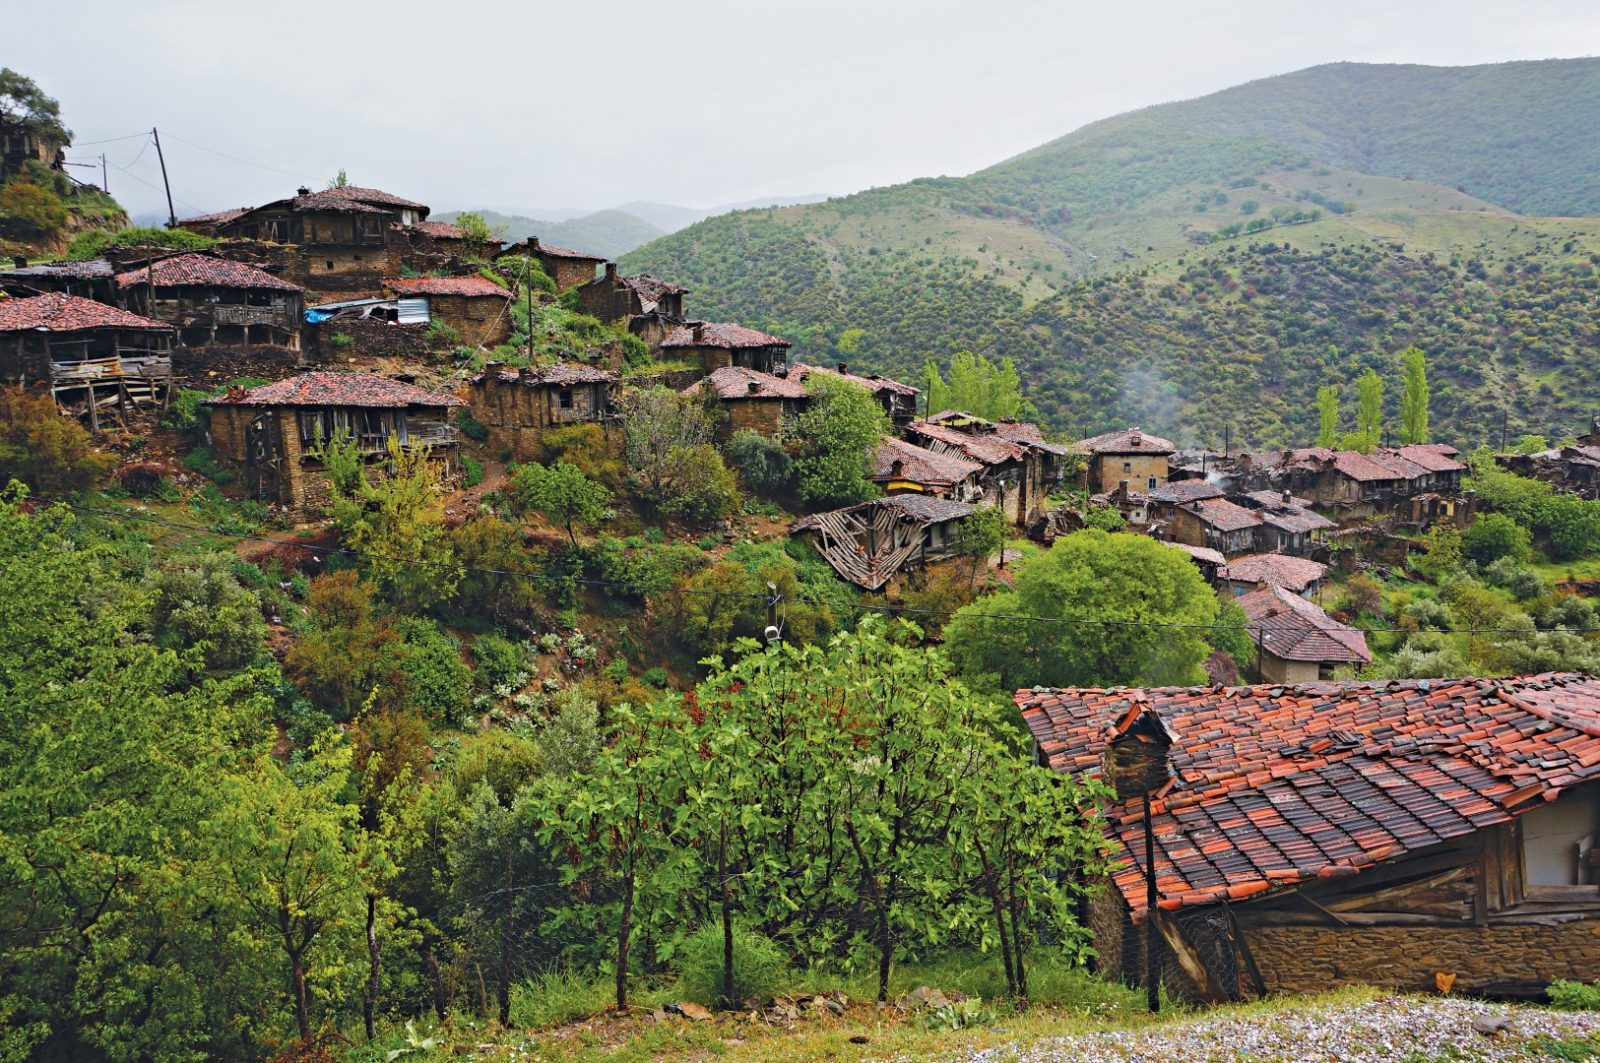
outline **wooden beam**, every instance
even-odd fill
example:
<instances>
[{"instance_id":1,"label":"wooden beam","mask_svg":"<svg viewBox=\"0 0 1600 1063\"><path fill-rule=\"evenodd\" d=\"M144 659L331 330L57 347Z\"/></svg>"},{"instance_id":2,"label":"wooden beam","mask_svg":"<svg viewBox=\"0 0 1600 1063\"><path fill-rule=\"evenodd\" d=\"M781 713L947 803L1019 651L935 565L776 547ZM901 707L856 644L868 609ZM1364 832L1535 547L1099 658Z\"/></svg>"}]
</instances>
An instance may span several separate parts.
<instances>
[{"instance_id":1,"label":"wooden beam","mask_svg":"<svg viewBox=\"0 0 1600 1063\"><path fill-rule=\"evenodd\" d=\"M1196 987L1199 995L1205 1003L1215 1004L1233 1000L1237 995L1236 988L1231 991L1221 983L1207 965L1198 950L1186 939L1176 918L1158 908L1150 911L1147 917L1178 960L1180 965Z\"/></svg>"},{"instance_id":2,"label":"wooden beam","mask_svg":"<svg viewBox=\"0 0 1600 1063\"><path fill-rule=\"evenodd\" d=\"M1255 993L1260 998L1264 998L1267 994L1265 981L1260 969L1254 958L1242 929L1231 906L1224 904L1223 908L1227 919L1229 936L1239 957L1244 961L1246 971L1250 976Z\"/></svg>"}]
</instances>

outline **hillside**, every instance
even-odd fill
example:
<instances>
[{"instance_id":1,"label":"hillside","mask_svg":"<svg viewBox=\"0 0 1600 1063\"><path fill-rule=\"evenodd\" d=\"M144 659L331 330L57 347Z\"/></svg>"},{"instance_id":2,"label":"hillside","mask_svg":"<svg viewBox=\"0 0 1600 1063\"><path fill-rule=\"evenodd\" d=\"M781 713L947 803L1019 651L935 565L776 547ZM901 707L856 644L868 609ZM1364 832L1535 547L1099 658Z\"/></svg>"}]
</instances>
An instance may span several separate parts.
<instances>
[{"instance_id":1,"label":"hillside","mask_svg":"<svg viewBox=\"0 0 1600 1063\"><path fill-rule=\"evenodd\" d=\"M614 259L662 235L665 231L634 215L621 210L604 210L562 221L546 221L520 215L509 215L487 210L476 211L506 240L513 241L535 236L552 245L579 249ZM437 220L452 221L462 212L445 212L437 215Z\"/></svg>"},{"instance_id":2,"label":"hillside","mask_svg":"<svg viewBox=\"0 0 1600 1063\"><path fill-rule=\"evenodd\" d=\"M1413 261L1424 274L1450 261L1532 272L1600 252L1600 220L1526 216L1519 209L1600 214L1600 187L1581 179L1600 155L1594 88L1600 88L1600 60L1563 60L1467 68L1331 65L1108 119L966 178L925 179L818 204L714 217L627 255L623 266L671 277L697 291L697 312L775 328L800 341L800 357L826 358L845 327L868 332L863 351L881 367L902 370L965 347L1017 357L1038 384L1118 372L1126 356L1100 346L1081 350L1061 337L1082 324L1080 280L1114 276L1113 290L1137 291L1130 271L1166 273L1228 257L1262 241L1313 256L1328 248L1375 249ZM1292 380L1269 416L1252 416L1247 442L1269 442L1298 424L1318 382ZM1091 412L1041 401L1046 418L1061 428L1112 423L1141 415L1136 389L1123 388ZM1341 333L1352 330L1346 306L1284 303L1251 305L1256 330L1285 327L1268 314L1306 315ZM1351 354L1326 367L1326 375L1342 380L1360 371L1355 351L1387 349L1383 336L1357 327L1339 346ZM1591 382L1576 378L1540 410L1586 409L1600 398ZM1166 347L1152 318L1127 323L1119 340L1137 350ZM1208 311L1181 287L1165 295L1161 308L1203 320ZM1539 417L1505 397L1508 418ZM1477 420L1446 406L1438 423ZM1427 307L1427 317L1450 312L1449 303ZM1211 350L1185 352L1204 361Z\"/></svg>"}]
</instances>

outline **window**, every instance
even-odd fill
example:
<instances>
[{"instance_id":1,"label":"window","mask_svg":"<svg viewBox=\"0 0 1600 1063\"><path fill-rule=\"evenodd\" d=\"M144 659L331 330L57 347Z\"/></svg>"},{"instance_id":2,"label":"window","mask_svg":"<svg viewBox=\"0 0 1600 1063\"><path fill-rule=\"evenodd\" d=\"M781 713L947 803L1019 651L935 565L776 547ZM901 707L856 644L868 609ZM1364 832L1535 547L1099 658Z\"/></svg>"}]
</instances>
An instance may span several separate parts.
<instances>
[{"instance_id":1,"label":"window","mask_svg":"<svg viewBox=\"0 0 1600 1063\"><path fill-rule=\"evenodd\" d=\"M325 266L326 270L331 271L334 269L334 262L331 260L325 260Z\"/></svg>"},{"instance_id":2,"label":"window","mask_svg":"<svg viewBox=\"0 0 1600 1063\"><path fill-rule=\"evenodd\" d=\"M1123 464L1123 473L1130 473L1132 469L1131 461L1124 461Z\"/></svg>"},{"instance_id":3,"label":"window","mask_svg":"<svg viewBox=\"0 0 1600 1063\"><path fill-rule=\"evenodd\" d=\"M573 408L574 404L574 396L571 388L562 388L559 393L559 407L564 410L569 410Z\"/></svg>"},{"instance_id":4,"label":"window","mask_svg":"<svg viewBox=\"0 0 1600 1063\"><path fill-rule=\"evenodd\" d=\"M1158 477L1152 476L1147 479L1147 490L1155 490L1158 485Z\"/></svg>"},{"instance_id":5,"label":"window","mask_svg":"<svg viewBox=\"0 0 1600 1063\"><path fill-rule=\"evenodd\" d=\"M1600 823L1600 797L1592 787L1568 792L1557 801L1530 811L1520 818L1526 879L1529 886L1593 886L1600 882L1599 868L1593 862L1595 836Z\"/></svg>"}]
</instances>

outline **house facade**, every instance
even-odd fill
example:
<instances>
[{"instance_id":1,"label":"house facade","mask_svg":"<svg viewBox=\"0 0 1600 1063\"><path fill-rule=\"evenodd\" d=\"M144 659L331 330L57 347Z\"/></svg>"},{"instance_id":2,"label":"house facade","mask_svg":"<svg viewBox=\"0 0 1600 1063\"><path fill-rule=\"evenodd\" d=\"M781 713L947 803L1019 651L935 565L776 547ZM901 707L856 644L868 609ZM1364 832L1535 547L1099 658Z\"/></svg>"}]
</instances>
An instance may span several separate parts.
<instances>
[{"instance_id":1,"label":"house facade","mask_svg":"<svg viewBox=\"0 0 1600 1063\"><path fill-rule=\"evenodd\" d=\"M120 304L126 309L173 325L180 344L187 347L261 345L300 350L304 289L263 270L208 254L183 253L151 260L141 267L117 273L113 282Z\"/></svg>"},{"instance_id":2,"label":"house facade","mask_svg":"<svg viewBox=\"0 0 1600 1063\"><path fill-rule=\"evenodd\" d=\"M602 276L578 287L578 297L586 312L604 322L623 325L656 352L671 331L684 322L683 299L689 289L646 275L619 278L615 263L607 262Z\"/></svg>"},{"instance_id":3,"label":"house facade","mask_svg":"<svg viewBox=\"0 0 1600 1063\"><path fill-rule=\"evenodd\" d=\"M30 297L0 299L0 382L21 387L47 386L62 413L79 417L92 430L125 426L139 412L164 410L169 398L175 333L172 326L102 303L59 292Z\"/></svg>"},{"instance_id":4,"label":"house facade","mask_svg":"<svg viewBox=\"0 0 1600 1063\"><path fill-rule=\"evenodd\" d=\"M792 345L788 341L736 324L692 321L676 327L662 340L661 347L664 356L683 359L698 364L702 373L710 374L721 368L733 366L772 375L786 373L788 348Z\"/></svg>"},{"instance_id":5,"label":"house facade","mask_svg":"<svg viewBox=\"0 0 1600 1063\"><path fill-rule=\"evenodd\" d=\"M513 296L510 290L481 275L471 274L465 276L443 277L387 278L382 285L399 299L422 300L427 321L441 321L457 331L464 345L494 347L507 341L512 329L510 306Z\"/></svg>"},{"instance_id":6,"label":"house facade","mask_svg":"<svg viewBox=\"0 0 1600 1063\"><path fill-rule=\"evenodd\" d=\"M1590 981L1600 969L1600 873L1593 855L1600 824L1600 679L1558 674L1514 678L1323 683L1312 686L1025 690L1015 696L1042 763L1055 770L1101 778L1116 790L1101 821L1116 869L1089 909L1098 969L1107 978L1142 982L1148 945L1167 988L1190 999L1225 1000L1362 983L1433 993L1445 976L1460 994L1537 995L1555 978ZM1150 794L1149 835L1142 806Z\"/></svg>"},{"instance_id":7,"label":"house facade","mask_svg":"<svg viewBox=\"0 0 1600 1063\"><path fill-rule=\"evenodd\" d=\"M1076 444L1089 456L1086 471L1088 489L1092 495L1115 490L1121 480L1128 480L1133 491L1148 491L1166 483L1169 475L1169 458L1177 451L1172 441L1132 428L1087 438Z\"/></svg>"},{"instance_id":8,"label":"house facade","mask_svg":"<svg viewBox=\"0 0 1600 1063\"><path fill-rule=\"evenodd\" d=\"M1044 442L1037 426L988 421L959 411L944 411L937 418L915 421L905 427L904 440L938 454L952 456L980 465L983 470L977 481L983 493L981 503L999 507L1012 524L1025 528L1043 515L1045 499L1059 482L1066 448Z\"/></svg>"},{"instance_id":9,"label":"house facade","mask_svg":"<svg viewBox=\"0 0 1600 1063\"><path fill-rule=\"evenodd\" d=\"M1166 537L1172 541L1198 547L1209 547L1228 557L1233 557L1252 552L1255 548L1257 530L1261 523L1260 515L1225 498L1206 498L1180 504L1172 508L1166 529Z\"/></svg>"},{"instance_id":10,"label":"house facade","mask_svg":"<svg viewBox=\"0 0 1600 1063\"><path fill-rule=\"evenodd\" d=\"M952 453L938 453L894 437L885 437L874 453L869 478L890 495L913 493L974 503L984 497L984 489L980 482L985 466Z\"/></svg>"},{"instance_id":11,"label":"house facade","mask_svg":"<svg viewBox=\"0 0 1600 1063\"><path fill-rule=\"evenodd\" d=\"M521 257L535 259L554 283L559 293L595 281L596 269L606 261L603 257L576 250L544 244L535 236L506 247L495 256L497 260Z\"/></svg>"},{"instance_id":12,"label":"house facade","mask_svg":"<svg viewBox=\"0 0 1600 1063\"><path fill-rule=\"evenodd\" d=\"M806 389L791 380L738 366L723 366L681 392L685 396L701 398L717 407L722 415L717 434L720 441L726 442L741 431L754 431L770 438L780 437L795 422L809 400Z\"/></svg>"},{"instance_id":13,"label":"house facade","mask_svg":"<svg viewBox=\"0 0 1600 1063\"><path fill-rule=\"evenodd\" d=\"M1261 681L1300 683L1331 679L1338 667L1359 667L1373 660L1363 632L1336 621L1316 605L1294 591L1269 581L1234 598L1247 619L1246 628L1257 648L1254 670Z\"/></svg>"},{"instance_id":14,"label":"house facade","mask_svg":"<svg viewBox=\"0 0 1600 1063\"><path fill-rule=\"evenodd\" d=\"M488 428L488 447L493 452L510 452L513 461L537 460L542 454L542 438L549 429L584 423L606 423L614 418L613 406L619 382L618 373L589 366L573 365L509 368L491 362L484 372L470 379L468 391L471 416Z\"/></svg>"},{"instance_id":15,"label":"house facade","mask_svg":"<svg viewBox=\"0 0 1600 1063\"><path fill-rule=\"evenodd\" d=\"M306 373L250 389L235 388L209 401L211 442L217 457L241 469L247 486L256 499L279 504L300 517L320 514L332 500L331 486L316 451L338 434L347 434L365 460L380 464L386 459L391 436L408 450L425 449L441 481L451 479L457 474L459 439L451 418L455 408L466 404L458 397L370 374L320 371Z\"/></svg>"}]
</instances>

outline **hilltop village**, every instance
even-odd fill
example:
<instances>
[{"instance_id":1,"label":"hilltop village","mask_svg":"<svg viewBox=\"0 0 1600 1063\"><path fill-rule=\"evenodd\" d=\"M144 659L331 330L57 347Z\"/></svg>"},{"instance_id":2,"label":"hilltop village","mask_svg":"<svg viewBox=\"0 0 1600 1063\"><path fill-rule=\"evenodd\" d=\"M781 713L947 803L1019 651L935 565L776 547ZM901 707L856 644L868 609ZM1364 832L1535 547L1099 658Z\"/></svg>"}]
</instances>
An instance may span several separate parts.
<instances>
[{"instance_id":1,"label":"hilltop village","mask_svg":"<svg viewBox=\"0 0 1600 1063\"><path fill-rule=\"evenodd\" d=\"M185 854L195 867L256 869L207 879L222 898L176 900L127 933L162 980L204 967L231 919L250 931L256 974L228 967L224 1009L268 1001L211 1043L222 1056L317 1044L323 1030L473 1014L513 1027L566 977L614 978L616 1007L653 992L649 1023L706 1022L715 1003L757 1024L853 1021L844 991L785 997L776 971L842 969L902 1014L976 1016L928 985L906 994L893 972L947 951L1004 970L1004 995L1025 1007L1034 961L1212 1004L1370 981L1414 991L1536 996L1600 967L1600 661L1595 607L1600 431L1495 455L1428 441L1423 355L1408 361L1406 427L1391 446L1376 423L1282 452L1200 450L1134 425L1084 439L1056 438L1028 418L1027 386L1007 360L965 355L911 383L854 362L848 345L800 359L790 338L698 315L686 287L533 237L507 245L474 215L439 224L425 203L342 179L264 204L179 220L143 242L101 238L65 258L16 258L0 272L1 455L22 482L0 504L0 524L52 614L8 620L47 641L96 635L60 658L106 653L103 672L49 680L115 686L124 653L151 653L150 703L185 692L238 699L269 739L242 768L220 722L205 753L221 777L251 781L207 814L238 850ZM27 899L93 925L78 891L48 900ZM106 957L70 940L57 946L106 978ZM100 1037L138 1002L86 1017ZM118 577L140 590L125 603L94 587ZM39 1034L71 1053L79 1029Z\"/></svg>"}]
</instances>

